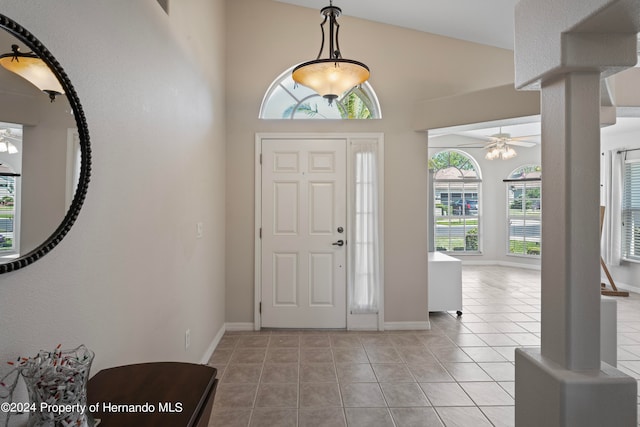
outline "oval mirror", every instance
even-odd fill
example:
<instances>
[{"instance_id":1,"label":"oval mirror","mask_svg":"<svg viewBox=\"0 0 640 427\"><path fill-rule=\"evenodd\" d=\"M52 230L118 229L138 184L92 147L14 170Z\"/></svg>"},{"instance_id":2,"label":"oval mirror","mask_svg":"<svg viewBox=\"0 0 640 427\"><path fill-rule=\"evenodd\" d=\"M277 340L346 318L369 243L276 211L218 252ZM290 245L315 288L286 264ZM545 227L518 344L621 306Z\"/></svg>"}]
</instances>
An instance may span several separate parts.
<instances>
[{"instance_id":1,"label":"oval mirror","mask_svg":"<svg viewBox=\"0 0 640 427\"><path fill-rule=\"evenodd\" d=\"M50 52L29 32L10 18L0 14L0 26L6 31L0 31L0 273L13 271L31 264L52 250L65 236L75 221L85 198L90 174L90 148L88 128L79 99L66 73Z\"/></svg>"}]
</instances>

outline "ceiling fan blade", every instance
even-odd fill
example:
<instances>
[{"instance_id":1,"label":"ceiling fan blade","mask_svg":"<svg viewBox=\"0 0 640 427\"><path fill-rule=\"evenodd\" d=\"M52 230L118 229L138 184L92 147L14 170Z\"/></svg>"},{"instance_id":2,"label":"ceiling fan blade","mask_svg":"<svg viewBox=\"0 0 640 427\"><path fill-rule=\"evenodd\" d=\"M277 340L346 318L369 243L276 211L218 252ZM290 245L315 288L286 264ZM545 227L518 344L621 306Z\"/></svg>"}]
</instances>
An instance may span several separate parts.
<instances>
[{"instance_id":1,"label":"ceiling fan blade","mask_svg":"<svg viewBox=\"0 0 640 427\"><path fill-rule=\"evenodd\" d=\"M462 147L479 148L486 148L487 144L495 144L497 141L497 139L492 137L486 136L479 136L459 135L470 141L464 144L458 145Z\"/></svg>"},{"instance_id":2,"label":"ceiling fan blade","mask_svg":"<svg viewBox=\"0 0 640 427\"><path fill-rule=\"evenodd\" d=\"M512 140L507 142L508 145L520 146L529 148L533 147L537 145L539 145L534 142L526 141L514 140Z\"/></svg>"},{"instance_id":3,"label":"ceiling fan blade","mask_svg":"<svg viewBox=\"0 0 640 427\"><path fill-rule=\"evenodd\" d=\"M481 148L485 145L487 140L483 138L470 137L470 136L458 134L447 134L443 135L439 135L429 136L429 146L435 148L448 146L449 147Z\"/></svg>"},{"instance_id":4,"label":"ceiling fan blade","mask_svg":"<svg viewBox=\"0 0 640 427\"><path fill-rule=\"evenodd\" d=\"M541 136L540 134L532 134L530 135L523 135L515 137L512 138L514 139L537 139L539 140Z\"/></svg>"},{"instance_id":5,"label":"ceiling fan blade","mask_svg":"<svg viewBox=\"0 0 640 427\"><path fill-rule=\"evenodd\" d=\"M485 143L477 142L475 143L473 143L459 144L458 147L471 148L484 148L486 147Z\"/></svg>"},{"instance_id":6,"label":"ceiling fan blade","mask_svg":"<svg viewBox=\"0 0 640 427\"><path fill-rule=\"evenodd\" d=\"M539 144L541 141L541 136L539 133L538 135L534 135L520 136L512 138L514 140L525 141Z\"/></svg>"},{"instance_id":7,"label":"ceiling fan blade","mask_svg":"<svg viewBox=\"0 0 640 427\"><path fill-rule=\"evenodd\" d=\"M495 147L499 145L499 143L497 140L496 142L492 142L484 145L485 150L486 149L490 149Z\"/></svg>"}]
</instances>

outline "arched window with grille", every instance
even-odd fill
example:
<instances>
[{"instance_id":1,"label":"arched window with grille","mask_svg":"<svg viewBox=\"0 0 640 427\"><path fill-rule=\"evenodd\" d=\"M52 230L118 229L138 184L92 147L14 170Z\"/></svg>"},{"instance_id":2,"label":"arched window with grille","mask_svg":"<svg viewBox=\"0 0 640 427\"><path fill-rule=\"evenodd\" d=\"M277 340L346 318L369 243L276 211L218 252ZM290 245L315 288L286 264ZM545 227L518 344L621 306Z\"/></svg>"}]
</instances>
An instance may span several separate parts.
<instances>
[{"instance_id":1,"label":"arched window with grille","mask_svg":"<svg viewBox=\"0 0 640 427\"><path fill-rule=\"evenodd\" d=\"M429 166L432 174L434 217L434 250L444 252L469 253L479 253L481 249L481 173L477 163L469 154L456 150L440 151L431 157Z\"/></svg>"},{"instance_id":2,"label":"arched window with grille","mask_svg":"<svg viewBox=\"0 0 640 427\"><path fill-rule=\"evenodd\" d=\"M514 170L504 182L506 183L507 215L507 254L510 255L539 257L541 253L541 214L542 210L541 187L541 167L537 165L525 165Z\"/></svg>"},{"instance_id":3,"label":"arched window with grille","mask_svg":"<svg viewBox=\"0 0 640 427\"><path fill-rule=\"evenodd\" d=\"M382 116L378 99L370 83L366 82L347 91L330 105L325 99L311 89L295 83L291 77L291 73L294 67L291 67L274 80L264 96L258 118L266 119L378 119Z\"/></svg>"}]
</instances>

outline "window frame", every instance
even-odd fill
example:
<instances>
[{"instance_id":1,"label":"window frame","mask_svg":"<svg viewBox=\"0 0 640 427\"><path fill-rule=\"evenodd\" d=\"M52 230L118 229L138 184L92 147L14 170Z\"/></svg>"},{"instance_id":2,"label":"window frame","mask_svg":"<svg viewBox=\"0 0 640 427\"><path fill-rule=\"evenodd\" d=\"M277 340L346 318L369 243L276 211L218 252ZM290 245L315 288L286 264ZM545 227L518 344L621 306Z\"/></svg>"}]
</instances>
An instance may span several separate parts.
<instances>
[{"instance_id":1,"label":"window frame","mask_svg":"<svg viewBox=\"0 0 640 427\"><path fill-rule=\"evenodd\" d=\"M482 221L482 183L481 170L477 161L471 154L460 150L446 149L434 153L430 158L430 168L433 172L431 185L433 194L433 210L432 214L434 218L432 231L433 235L433 250L447 254L464 255L482 255L483 244ZM474 172L476 176L465 177L462 171L471 169L463 169L451 163L451 155L449 154L448 165L439 169L435 169L434 157L444 154L442 153L455 153L463 157ZM438 240L443 237L438 235L438 219L444 219L448 224L447 244L445 250L438 249L444 247L438 245ZM460 236L452 236L451 231L452 221L462 221L462 246L455 246L452 239ZM454 167L460 171L460 179L437 179L438 171ZM442 197L440 197L441 204L437 203L437 196L446 192L438 191L438 185L445 184L447 197L446 215L436 214L436 208L440 204L440 213L444 211L442 204ZM472 215L473 209L467 215L467 200L474 200L469 198L468 194L474 195L477 202L476 215ZM459 194L461 203L460 213L456 214L451 202L452 194ZM467 249L474 246L474 239L469 240L468 237L476 235L475 249ZM468 220L477 224L467 225ZM477 230L475 234L468 231Z\"/></svg>"},{"instance_id":2,"label":"window frame","mask_svg":"<svg viewBox=\"0 0 640 427\"><path fill-rule=\"evenodd\" d=\"M10 232L12 235L12 246L7 248L0 248L0 259L6 260L16 258L20 253L20 217L21 195L21 190L20 173L15 173L15 169L10 165L6 163L2 163L2 166L9 170L2 175L3 180L12 181L13 185L13 204L10 212L5 212L12 215L12 231ZM0 190L0 197L4 195L4 191ZM4 231L0 231L0 234L4 235Z\"/></svg>"},{"instance_id":3,"label":"window frame","mask_svg":"<svg viewBox=\"0 0 640 427\"><path fill-rule=\"evenodd\" d=\"M512 171L507 179L503 180L506 185L506 237L505 248L507 256L521 257L537 259L540 259L542 250L542 189L541 166L536 164L528 164L518 167ZM524 253L511 252L512 233L511 235L512 220L522 221L522 241L526 246L527 239L525 231L528 216L533 217L532 221L537 222L540 230L537 237L539 250L537 254L529 254L528 250ZM512 215L511 203L510 188L514 183L523 183L522 192L521 206L525 206L524 212L519 215ZM538 209L535 215L527 215L526 208L527 202L532 200L538 203ZM539 188L539 197L531 199L527 195L527 189ZM535 176L526 175L531 174Z\"/></svg>"}]
</instances>

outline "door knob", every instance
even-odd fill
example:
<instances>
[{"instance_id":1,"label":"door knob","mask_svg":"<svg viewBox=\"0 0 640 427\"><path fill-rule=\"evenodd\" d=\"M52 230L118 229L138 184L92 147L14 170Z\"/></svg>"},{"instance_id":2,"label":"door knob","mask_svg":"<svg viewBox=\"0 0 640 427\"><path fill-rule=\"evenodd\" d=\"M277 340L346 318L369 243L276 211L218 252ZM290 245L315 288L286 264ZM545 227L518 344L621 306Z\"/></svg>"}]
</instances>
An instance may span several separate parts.
<instances>
[{"instance_id":1,"label":"door knob","mask_svg":"<svg viewBox=\"0 0 640 427\"><path fill-rule=\"evenodd\" d=\"M332 245L338 246L342 246L344 245L344 241L343 240L339 240L336 242L332 243Z\"/></svg>"}]
</instances>

